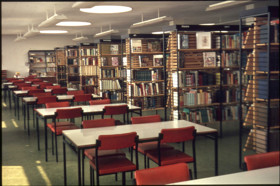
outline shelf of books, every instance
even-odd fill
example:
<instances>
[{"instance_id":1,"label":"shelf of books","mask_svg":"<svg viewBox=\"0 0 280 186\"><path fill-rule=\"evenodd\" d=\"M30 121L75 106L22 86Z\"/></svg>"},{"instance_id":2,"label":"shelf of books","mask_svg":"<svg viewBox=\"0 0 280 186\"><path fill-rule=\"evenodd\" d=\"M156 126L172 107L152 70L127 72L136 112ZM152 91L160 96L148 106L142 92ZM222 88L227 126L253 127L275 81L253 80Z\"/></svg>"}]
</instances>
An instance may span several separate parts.
<instances>
[{"instance_id":1,"label":"shelf of books","mask_svg":"<svg viewBox=\"0 0 280 186\"><path fill-rule=\"evenodd\" d=\"M163 63L163 39L162 35L140 34L130 34L122 37L126 39L126 47L127 69L127 92L126 94L128 103L139 106L145 111L154 110L158 111L161 110L165 110L165 67Z\"/></svg>"},{"instance_id":2,"label":"shelf of books","mask_svg":"<svg viewBox=\"0 0 280 186\"><path fill-rule=\"evenodd\" d=\"M167 85L168 93L167 104L171 109L170 119L183 119L204 125L219 124L220 134L222 134L222 121L231 120L238 120L238 114L237 101L239 76L238 55L238 47L239 35L237 26L227 26L223 25L215 26L181 25L170 26L164 27L164 31L170 31L169 38L167 43L166 52L169 54L166 59L167 69L168 74L167 78L168 82Z\"/></svg>"},{"instance_id":3,"label":"shelf of books","mask_svg":"<svg viewBox=\"0 0 280 186\"><path fill-rule=\"evenodd\" d=\"M85 91L83 92L88 93L90 93L99 94L98 81L98 76L99 78L98 71L99 73L98 62L98 47L96 43L80 43L79 50L79 55L80 65L79 69L80 75L80 89Z\"/></svg>"},{"instance_id":4,"label":"shelf of books","mask_svg":"<svg viewBox=\"0 0 280 186\"><path fill-rule=\"evenodd\" d=\"M30 66L30 70L29 74L32 75L37 75L37 77L55 77L56 71L56 62L54 50L31 50L29 51L28 52L28 57Z\"/></svg>"},{"instance_id":5,"label":"shelf of books","mask_svg":"<svg viewBox=\"0 0 280 186\"><path fill-rule=\"evenodd\" d=\"M66 61L65 52L64 48L55 48L54 51L55 49L56 61L56 79L57 83L63 87L65 87L67 86L66 75Z\"/></svg>"},{"instance_id":6,"label":"shelf of books","mask_svg":"<svg viewBox=\"0 0 280 186\"><path fill-rule=\"evenodd\" d=\"M99 55L98 55L100 63L99 62L100 74L100 86L100 92L104 98L110 98L112 103L113 102L123 102L125 101L124 96L124 94L126 90L125 88L126 70L124 67L123 60L123 56L124 42L123 42L119 39L105 39L107 40L100 39L98 44L99 48Z\"/></svg>"},{"instance_id":7,"label":"shelf of books","mask_svg":"<svg viewBox=\"0 0 280 186\"><path fill-rule=\"evenodd\" d=\"M68 88L72 88L79 89L80 80L80 76L79 69L80 71L79 58L79 46L65 46L66 64L66 78L67 86Z\"/></svg>"},{"instance_id":8,"label":"shelf of books","mask_svg":"<svg viewBox=\"0 0 280 186\"><path fill-rule=\"evenodd\" d=\"M240 104L241 111L240 114L240 135L247 131L247 141L243 144L240 136L240 166L242 163L242 152L252 150L258 153L260 153L279 150L279 130L280 126L279 121L279 13L279 7L264 7L262 8L245 11L241 14L240 25L241 29L240 30L242 47L240 48L241 60L242 61L240 71L242 79L240 86L242 90L240 94L241 99Z\"/></svg>"}]
</instances>

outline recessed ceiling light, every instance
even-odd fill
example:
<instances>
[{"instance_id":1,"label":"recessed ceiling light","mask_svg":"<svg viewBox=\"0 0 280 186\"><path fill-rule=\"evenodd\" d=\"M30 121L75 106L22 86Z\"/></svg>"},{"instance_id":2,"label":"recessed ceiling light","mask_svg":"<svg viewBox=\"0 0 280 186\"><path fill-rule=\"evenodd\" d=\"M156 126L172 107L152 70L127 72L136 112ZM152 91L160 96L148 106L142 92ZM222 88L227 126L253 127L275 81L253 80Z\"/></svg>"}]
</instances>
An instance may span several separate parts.
<instances>
[{"instance_id":1,"label":"recessed ceiling light","mask_svg":"<svg viewBox=\"0 0 280 186\"><path fill-rule=\"evenodd\" d=\"M74 21L62 21L64 22L60 22L55 25L58 26L87 26L92 24L90 22L86 22Z\"/></svg>"},{"instance_id":2,"label":"recessed ceiling light","mask_svg":"<svg viewBox=\"0 0 280 186\"><path fill-rule=\"evenodd\" d=\"M162 33L164 32L162 31L155 31L157 32L153 32L151 33L155 35L160 34L164 34ZM171 33L170 32L172 31L166 31L166 32L163 33Z\"/></svg>"},{"instance_id":3,"label":"recessed ceiling light","mask_svg":"<svg viewBox=\"0 0 280 186\"><path fill-rule=\"evenodd\" d=\"M215 25L215 23L203 23L198 25L207 26Z\"/></svg>"},{"instance_id":4,"label":"recessed ceiling light","mask_svg":"<svg viewBox=\"0 0 280 186\"><path fill-rule=\"evenodd\" d=\"M80 11L88 13L121 13L130 11L133 9L130 7L124 6L120 6L111 5L107 6L95 6L91 8L80 8Z\"/></svg>"},{"instance_id":5,"label":"recessed ceiling light","mask_svg":"<svg viewBox=\"0 0 280 186\"><path fill-rule=\"evenodd\" d=\"M41 30L40 33L45 34L59 34L68 33L68 31L64 30Z\"/></svg>"}]
</instances>

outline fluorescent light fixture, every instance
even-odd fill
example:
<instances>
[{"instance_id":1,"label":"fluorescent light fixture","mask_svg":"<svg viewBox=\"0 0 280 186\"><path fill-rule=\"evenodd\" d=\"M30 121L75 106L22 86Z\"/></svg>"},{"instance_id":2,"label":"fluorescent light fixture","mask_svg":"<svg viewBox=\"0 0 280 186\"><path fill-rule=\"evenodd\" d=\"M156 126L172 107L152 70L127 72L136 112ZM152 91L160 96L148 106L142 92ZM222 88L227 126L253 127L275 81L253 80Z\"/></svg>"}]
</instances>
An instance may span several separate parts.
<instances>
[{"instance_id":1,"label":"fluorescent light fixture","mask_svg":"<svg viewBox=\"0 0 280 186\"><path fill-rule=\"evenodd\" d=\"M80 8L81 13L82 12L91 13L98 13L102 14L102 13L106 14L115 13L121 13L131 11L132 9L131 7L123 6L107 5L103 5L99 6L95 6L91 8Z\"/></svg>"},{"instance_id":2,"label":"fluorescent light fixture","mask_svg":"<svg viewBox=\"0 0 280 186\"><path fill-rule=\"evenodd\" d=\"M152 19L148 19L150 20L143 21L136 23L135 22L132 26L131 24L131 28L133 28L145 26L153 24L162 22L167 21L171 21L172 19L172 17L162 16L163 17L159 17Z\"/></svg>"},{"instance_id":3,"label":"fluorescent light fixture","mask_svg":"<svg viewBox=\"0 0 280 186\"><path fill-rule=\"evenodd\" d=\"M65 15L61 14L59 15L55 13L54 15L49 18L48 18L44 21L39 24L38 27L46 27L54 25L62 21L67 19L67 17Z\"/></svg>"},{"instance_id":4,"label":"fluorescent light fixture","mask_svg":"<svg viewBox=\"0 0 280 186\"><path fill-rule=\"evenodd\" d=\"M205 11L209 11L221 9L229 7L238 5L250 2L251 0L244 1L236 0L228 0L226 1L225 1L209 5L205 10Z\"/></svg>"},{"instance_id":5,"label":"fluorescent light fixture","mask_svg":"<svg viewBox=\"0 0 280 186\"><path fill-rule=\"evenodd\" d=\"M73 39L71 40L75 41L79 41L88 40L88 37L86 37L81 34L81 36L79 38L76 33L76 37Z\"/></svg>"},{"instance_id":6,"label":"fluorescent light fixture","mask_svg":"<svg viewBox=\"0 0 280 186\"><path fill-rule=\"evenodd\" d=\"M95 3L96 2L75 2L72 6L72 8L88 8L92 7Z\"/></svg>"},{"instance_id":7,"label":"fluorescent light fixture","mask_svg":"<svg viewBox=\"0 0 280 186\"><path fill-rule=\"evenodd\" d=\"M17 34L17 38L13 41L17 42L20 41L27 39L20 34Z\"/></svg>"},{"instance_id":8,"label":"fluorescent light fixture","mask_svg":"<svg viewBox=\"0 0 280 186\"><path fill-rule=\"evenodd\" d=\"M162 33L164 32L162 31L155 31L157 32L153 32L151 33L155 35L164 34ZM170 32L172 31L166 31L166 32L163 33L171 33Z\"/></svg>"},{"instance_id":9,"label":"fluorescent light fixture","mask_svg":"<svg viewBox=\"0 0 280 186\"><path fill-rule=\"evenodd\" d=\"M41 30L40 33L45 34L59 34L68 33L68 31L64 30Z\"/></svg>"},{"instance_id":10,"label":"fluorescent light fixture","mask_svg":"<svg viewBox=\"0 0 280 186\"><path fill-rule=\"evenodd\" d=\"M112 34L120 32L117 30L112 29L107 31L106 31L95 34L94 37L99 37L106 36Z\"/></svg>"},{"instance_id":11,"label":"fluorescent light fixture","mask_svg":"<svg viewBox=\"0 0 280 186\"><path fill-rule=\"evenodd\" d=\"M23 36L26 38L38 35L40 32L39 30L33 28L33 24L31 29L30 30L28 25L28 32L26 32Z\"/></svg>"},{"instance_id":12,"label":"fluorescent light fixture","mask_svg":"<svg viewBox=\"0 0 280 186\"><path fill-rule=\"evenodd\" d=\"M214 23L203 23L198 25L205 26L211 26L216 24Z\"/></svg>"},{"instance_id":13,"label":"fluorescent light fixture","mask_svg":"<svg viewBox=\"0 0 280 186\"><path fill-rule=\"evenodd\" d=\"M89 22L74 21L73 21L64 21L57 23L56 26L87 26L92 24Z\"/></svg>"}]
</instances>

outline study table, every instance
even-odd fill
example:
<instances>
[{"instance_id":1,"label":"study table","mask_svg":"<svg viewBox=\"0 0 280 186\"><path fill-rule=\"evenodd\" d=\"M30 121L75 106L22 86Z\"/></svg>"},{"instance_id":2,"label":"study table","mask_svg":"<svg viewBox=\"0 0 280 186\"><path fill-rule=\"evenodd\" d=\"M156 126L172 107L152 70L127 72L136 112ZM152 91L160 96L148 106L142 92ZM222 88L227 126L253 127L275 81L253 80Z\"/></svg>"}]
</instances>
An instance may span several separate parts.
<instances>
[{"instance_id":1,"label":"study table","mask_svg":"<svg viewBox=\"0 0 280 186\"><path fill-rule=\"evenodd\" d=\"M35 109L36 115L36 128L37 134L38 150L40 150L39 131L39 123L38 119L41 118L44 122L45 144L45 155L46 161L48 161L47 150L48 146L47 141L47 119L52 119L55 117L55 113L56 109L61 109L61 107L59 108L41 108ZM99 115L103 113L103 110L105 106L106 106L127 105L126 103L112 103L112 104L92 105L80 105L67 107L63 107L63 109L72 108L78 108L78 107L82 108L83 112L83 116L90 115ZM129 105L128 104L130 114L131 113L135 113L140 115L141 117L142 115L142 111L141 107L136 106L132 105Z\"/></svg>"},{"instance_id":2,"label":"study table","mask_svg":"<svg viewBox=\"0 0 280 186\"><path fill-rule=\"evenodd\" d=\"M94 148L95 146L96 139L98 139L99 135L114 134L118 134L132 132L136 132L139 137L139 141L142 142L148 139L150 140L152 139L157 140L159 134L162 129L173 128L181 128L190 126L194 126L197 132L197 136L204 135L211 138L216 142L214 144L215 148L214 152L215 160L215 175L219 174L218 173L218 142L217 144L218 131L215 129L197 124L184 120L177 120L173 121L166 121L150 123L134 125L124 125L109 127L82 129L66 130L62 132L63 138L63 148L64 182L66 186L67 182L66 161L65 144L68 144L71 148L77 152L78 160L78 184L81 185L82 178L81 177L81 159L80 155L83 150L87 148Z\"/></svg>"},{"instance_id":3,"label":"study table","mask_svg":"<svg viewBox=\"0 0 280 186\"><path fill-rule=\"evenodd\" d=\"M279 171L280 167L280 166L275 166L273 167L265 168L247 171L238 172L238 173L229 174L218 176L199 179L186 181L179 182L170 184L171 185L197 185L195 184L202 185L216 185L220 184L224 185L228 184L232 185L239 184L245 185L250 184L263 185L274 184L279 185L280 181Z\"/></svg>"}]
</instances>

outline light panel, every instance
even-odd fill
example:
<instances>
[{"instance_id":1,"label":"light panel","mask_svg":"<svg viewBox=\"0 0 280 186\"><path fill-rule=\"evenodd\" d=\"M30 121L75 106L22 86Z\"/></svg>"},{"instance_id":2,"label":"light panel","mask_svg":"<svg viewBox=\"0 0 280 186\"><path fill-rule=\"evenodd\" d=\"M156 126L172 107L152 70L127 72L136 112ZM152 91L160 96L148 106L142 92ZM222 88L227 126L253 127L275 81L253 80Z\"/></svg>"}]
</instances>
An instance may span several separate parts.
<instances>
[{"instance_id":1,"label":"light panel","mask_svg":"<svg viewBox=\"0 0 280 186\"><path fill-rule=\"evenodd\" d=\"M132 8L130 7L124 6L120 6L110 5L108 6L102 5L100 6L95 6L91 8L80 8L80 11L88 13L96 13L100 14L105 13L103 14L119 13L128 12L132 10Z\"/></svg>"},{"instance_id":2,"label":"light panel","mask_svg":"<svg viewBox=\"0 0 280 186\"><path fill-rule=\"evenodd\" d=\"M135 28L149 25L162 22L167 21L171 21L172 19L172 17L162 16L163 17L159 17L152 19L148 19L150 20L143 21L136 23L135 22L132 26L131 24L131 28Z\"/></svg>"},{"instance_id":3,"label":"light panel","mask_svg":"<svg viewBox=\"0 0 280 186\"><path fill-rule=\"evenodd\" d=\"M54 14L54 15L42 22L37 26L40 27L46 27L54 25L62 21L62 20L66 20L67 18L66 16L62 14L58 15L59 14Z\"/></svg>"},{"instance_id":4,"label":"light panel","mask_svg":"<svg viewBox=\"0 0 280 186\"><path fill-rule=\"evenodd\" d=\"M41 30L40 33L45 34L59 34L68 33L68 31L64 30Z\"/></svg>"},{"instance_id":5,"label":"light panel","mask_svg":"<svg viewBox=\"0 0 280 186\"><path fill-rule=\"evenodd\" d=\"M74 21L73 21L64 21L57 23L56 26L87 26L92 24L89 22Z\"/></svg>"}]
</instances>

